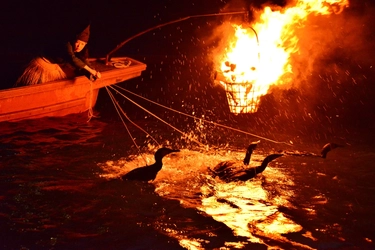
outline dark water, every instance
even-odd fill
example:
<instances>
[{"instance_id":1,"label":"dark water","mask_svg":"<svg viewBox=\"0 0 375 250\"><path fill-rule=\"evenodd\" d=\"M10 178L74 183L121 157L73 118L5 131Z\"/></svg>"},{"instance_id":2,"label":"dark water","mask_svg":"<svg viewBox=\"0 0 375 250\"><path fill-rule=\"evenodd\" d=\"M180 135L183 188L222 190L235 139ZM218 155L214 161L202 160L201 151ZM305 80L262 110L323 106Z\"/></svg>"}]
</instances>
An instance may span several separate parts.
<instances>
[{"instance_id":1,"label":"dark water","mask_svg":"<svg viewBox=\"0 0 375 250\"><path fill-rule=\"evenodd\" d=\"M233 132L227 133L233 139L231 143L209 142L201 136L205 133L217 138L224 133L196 122L195 138L208 144L203 148L157 122L134 121L155 135L159 143L182 150L164 158L164 166L153 183L124 182L118 178L131 169L153 162L152 155L156 147L144 134L128 126L143 154L139 154L121 122L103 118L96 118L87 123L87 117L82 114L58 118L49 118L13 123L1 123L0 174L1 195L0 199L1 249L373 249L375 232L374 219L374 165L375 155L369 138L344 134L317 139L295 133L279 134L280 141L293 141L294 147L262 140L252 157L253 164L259 163L268 153L283 150L291 150L297 153L309 152L318 153L327 140L334 140L346 146L329 152L327 159L316 157L286 155L270 163L268 168L259 176L249 181L226 183L211 177L207 169L224 160L241 160L247 143L257 138L249 136L238 136Z\"/></svg>"}]
</instances>

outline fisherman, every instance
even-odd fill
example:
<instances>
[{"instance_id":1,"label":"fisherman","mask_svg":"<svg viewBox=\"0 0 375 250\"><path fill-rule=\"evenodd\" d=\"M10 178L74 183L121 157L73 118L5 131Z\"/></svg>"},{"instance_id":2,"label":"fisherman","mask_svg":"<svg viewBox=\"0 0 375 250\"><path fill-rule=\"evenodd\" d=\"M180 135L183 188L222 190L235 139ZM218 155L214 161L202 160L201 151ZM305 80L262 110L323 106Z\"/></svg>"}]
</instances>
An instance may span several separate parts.
<instances>
[{"instance_id":1,"label":"fisherman","mask_svg":"<svg viewBox=\"0 0 375 250\"><path fill-rule=\"evenodd\" d=\"M86 28L63 46L44 51L43 56L34 58L28 65L21 76L17 79L15 86L33 85L57 80L73 78L80 75L86 75L88 78L93 79L101 78L101 73L91 67L88 61L88 50L87 46L90 34L90 24Z\"/></svg>"}]
</instances>

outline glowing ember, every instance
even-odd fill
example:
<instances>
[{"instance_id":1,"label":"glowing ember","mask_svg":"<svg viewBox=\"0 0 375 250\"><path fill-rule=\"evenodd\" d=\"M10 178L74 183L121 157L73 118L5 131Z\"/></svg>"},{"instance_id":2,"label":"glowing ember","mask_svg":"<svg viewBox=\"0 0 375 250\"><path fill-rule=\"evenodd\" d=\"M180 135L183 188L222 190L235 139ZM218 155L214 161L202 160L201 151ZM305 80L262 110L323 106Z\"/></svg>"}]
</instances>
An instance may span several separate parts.
<instances>
[{"instance_id":1,"label":"glowing ember","mask_svg":"<svg viewBox=\"0 0 375 250\"><path fill-rule=\"evenodd\" d=\"M276 10L270 7L266 7L258 13L254 13L257 17L251 28L240 25L231 24L225 28L227 37L225 46L217 49L214 60L217 64L216 67L220 69L217 73L216 78L225 89L227 93L228 102L231 112L236 113L253 113L257 111L261 96L267 94L270 86L283 84L282 76L288 73L293 73L293 68L290 61L291 54L298 52L298 38L295 33L295 29L303 27L304 23L310 15L326 15L334 13L338 14L345 8L349 6L349 0L297 0L295 5Z\"/></svg>"}]
</instances>

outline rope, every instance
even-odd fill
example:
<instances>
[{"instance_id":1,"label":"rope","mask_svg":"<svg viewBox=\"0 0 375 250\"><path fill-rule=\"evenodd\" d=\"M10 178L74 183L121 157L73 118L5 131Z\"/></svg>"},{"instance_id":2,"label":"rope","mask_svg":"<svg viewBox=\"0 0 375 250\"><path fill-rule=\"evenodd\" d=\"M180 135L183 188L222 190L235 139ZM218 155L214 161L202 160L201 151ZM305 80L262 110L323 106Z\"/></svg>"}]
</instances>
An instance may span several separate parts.
<instances>
[{"instance_id":1,"label":"rope","mask_svg":"<svg viewBox=\"0 0 375 250\"><path fill-rule=\"evenodd\" d=\"M285 144L290 146L294 146L293 145L287 142L282 142L274 140L261 136L234 128L224 125L211 121L202 118L198 118L192 115L187 114L180 111L178 111L163 105L153 101L134 93L119 86L115 85L118 88L136 96L154 104L169 110L177 113L194 119L198 119L206 123L209 123L219 127L221 127L238 132L255 137L261 139L278 144ZM123 95L124 97L128 99L129 98Z\"/></svg>"},{"instance_id":2,"label":"rope","mask_svg":"<svg viewBox=\"0 0 375 250\"><path fill-rule=\"evenodd\" d=\"M90 88L89 101L88 116L88 121L86 122L89 122L90 121L92 117L94 117L92 106L93 92L93 82L90 78Z\"/></svg>"},{"instance_id":3,"label":"rope","mask_svg":"<svg viewBox=\"0 0 375 250\"><path fill-rule=\"evenodd\" d=\"M108 86L111 88L128 100L143 110L156 118L162 122L169 126L183 135L187 137L188 137L188 135L182 131L170 124L165 121L151 112L146 109L129 98L122 93L120 92L112 86ZM199 145L203 147L207 146L197 140L193 138L190 140L195 142Z\"/></svg>"},{"instance_id":4,"label":"rope","mask_svg":"<svg viewBox=\"0 0 375 250\"><path fill-rule=\"evenodd\" d=\"M135 140L122 117L119 111L119 109L121 110L124 115L124 116L128 118L125 114L125 113L119 105L117 101L115 99L113 95L105 85L105 87L106 89L116 110L121 120L129 135L133 143L136 147L139 153L147 165L147 161L141 152L140 148L135 141ZM147 135L147 132L146 133Z\"/></svg>"},{"instance_id":5,"label":"rope","mask_svg":"<svg viewBox=\"0 0 375 250\"><path fill-rule=\"evenodd\" d=\"M106 55L106 64L108 64L110 60L111 55L114 53L128 42L148 32L164 26L183 21L191 18L206 17L218 16L229 15L244 14L248 17L248 11L238 11L236 12L231 12L221 13L209 14L193 15L178 19L178 20L169 21L169 22L162 24L160 24L151 28L145 30L132 36L116 46L115 48ZM256 33L255 31L254 29L252 30ZM258 38L257 34L256 34L257 38L258 40Z\"/></svg>"},{"instance_id":6,"label":"rope","mask_svg":"<svg viewBox=\"0 0 375 250\"><path fill-rule=\"evenodd\" d=\"M92 117L98 117L94 115L92 101L93 103L93 83L95 80L91 74L90 76L90 86L89 103L88 114L88 118L87 122L91 122L90 121Z\"/></svg>"},{"instance_id":7,"label":"rope","mask_svg":"<svg viewBox=\"0 0 375 250\"><path fill-rule=\"evenodd\" d=\"M118 106L122 113L130 123L131 123L136 127L146 134L147 135L159 146L161 146L161 144L153 137L146 131L141 127L132 121L123 110L116 100L115 99L112 93L107 89L107 90L111 96L112 99L116 101L116 105Z\"/></svg>"}]
</instances>

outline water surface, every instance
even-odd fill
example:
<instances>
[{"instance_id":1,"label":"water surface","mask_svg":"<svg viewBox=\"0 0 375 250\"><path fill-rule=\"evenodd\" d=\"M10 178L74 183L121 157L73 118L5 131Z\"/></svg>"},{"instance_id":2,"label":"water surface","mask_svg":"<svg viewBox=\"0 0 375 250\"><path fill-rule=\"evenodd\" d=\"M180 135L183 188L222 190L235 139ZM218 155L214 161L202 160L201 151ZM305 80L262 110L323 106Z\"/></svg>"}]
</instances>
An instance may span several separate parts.
<instances>
[{"instance_id":1,"label":"water surface","mask_svg":"<svg viewBox=\"0 0 375 250\"><path fill-rule=\"evenodd\" d=\"M92 119L89 123L84 115L72 115L61 118L48 118L12 123L1 123L1 144L0 183L2 192L0 197L1 245L3 249L237 249L372 249L375 232L373 209L375 205L373 197L374 185L373 163L375 156L370 146L357 138L350 140L346 138L346 146L332 151L327 158L285 155L271 162L262 174L249 181L226 183L210 175L209 168L224 160L243 160L246 143L256 138L243 138L232 145L218 143L203 147L176 140L172 132L156 133L164 138L163 144L173 148L180 148L181 152L164 157L164 166L153 183L124 182L119 177L134 168L153 163L153 153L157 149L143 133L132 130L133 136L138 138L142 154L135 147L121 122L110 122L105 119ZM306 137L307 143L288 146L261 141L252 157L251 164L258 165L267 154L284 150L306 151L319 153L326 139L312 141ZM151 123L147 125L157 130L161 125Z\"/></svg>"}]
</instances>

